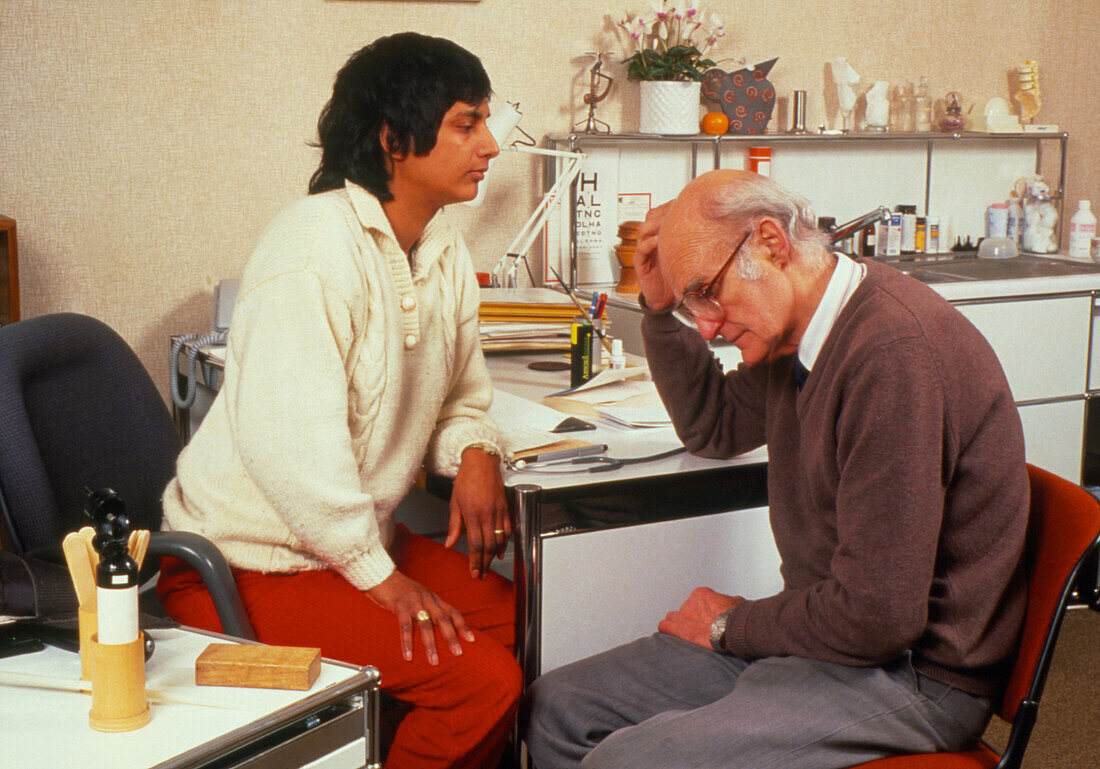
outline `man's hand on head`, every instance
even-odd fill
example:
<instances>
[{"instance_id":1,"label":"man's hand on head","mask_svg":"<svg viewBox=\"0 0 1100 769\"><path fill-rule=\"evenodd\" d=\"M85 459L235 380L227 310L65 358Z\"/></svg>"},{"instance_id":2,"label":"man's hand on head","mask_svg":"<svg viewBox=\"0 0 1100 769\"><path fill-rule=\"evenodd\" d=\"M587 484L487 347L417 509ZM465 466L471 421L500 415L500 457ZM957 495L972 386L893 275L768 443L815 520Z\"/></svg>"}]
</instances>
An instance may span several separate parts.
<instances>
[{"instance_id":1,"label":"man's hand on head","mask_svg":"<svg viewBox=\"0 0 1100 769\"><path fill-rule=\"evenodd\" d=\"M685 640L707 649L711 649L710 636L711 626L717 616L745 600L742 597L723 595L707 587L697 587L678 610L669 612L657 627L659 631Z\"/></svg>"},{"instance_id":2,"label":"man's hand on head","mask_svg":"<svg viewBox=\"0 0 1100 769\"><path fill-rule=\"evenodd\" d=\"M675 296L663 277L658 260L657 244L660 227L671 205L671 201L650 210L638 231L634 259L634 264L641 292L645 298L646 304L651 310L659 312L669 309L675 304Z\"/></svg>"}]
</instances>

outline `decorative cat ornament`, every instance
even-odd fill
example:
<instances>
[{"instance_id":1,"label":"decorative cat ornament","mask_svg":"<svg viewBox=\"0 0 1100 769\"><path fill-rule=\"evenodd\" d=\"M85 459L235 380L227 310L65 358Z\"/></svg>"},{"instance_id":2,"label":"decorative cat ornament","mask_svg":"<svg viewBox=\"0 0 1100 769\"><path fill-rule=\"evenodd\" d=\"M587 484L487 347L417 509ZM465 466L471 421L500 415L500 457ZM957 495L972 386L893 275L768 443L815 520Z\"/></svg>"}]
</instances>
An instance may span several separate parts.
<instances>
[{"instance_id":1,"label":"decorative cat ornament","mask_svg":"<svg viewBox=\"0 0 1100 769\"><path fill-rule=\"evenodd\" d=\"M718 104L729 120L728 133L739 135L764 135L775 105L776 95L774 87L766 77L778 59L777 57L749 68L730 73L715 67L703 73L702 92L703 97Z\"/></svg>"}]
</instances>

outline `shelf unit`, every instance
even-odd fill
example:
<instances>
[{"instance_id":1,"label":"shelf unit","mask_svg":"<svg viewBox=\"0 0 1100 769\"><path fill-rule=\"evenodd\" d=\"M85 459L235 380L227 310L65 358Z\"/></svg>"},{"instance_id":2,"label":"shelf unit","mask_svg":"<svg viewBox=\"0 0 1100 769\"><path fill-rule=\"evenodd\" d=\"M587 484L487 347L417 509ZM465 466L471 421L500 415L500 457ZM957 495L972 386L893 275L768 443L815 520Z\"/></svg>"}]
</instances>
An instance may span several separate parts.
<instances>
[{"instance_id":1,"label":"shelf unit","mask_svg":"<svg viewBox=\"0 0 1100 769\"><path fill-rule=\"evenodd\" d=\"M981 236L986 205L1006 196L1016 178L1044 171L1059 213L1059 238L1063 213L1068 137L1067 133L890 133L884 133L814 134L766 134L762 136L705 135L673 136L642 134L549 134L544 141L546 148L586 153L586 164L616 170L616 192L649 186L654 205L672 198L689 179L715 168L741 168L749 146L772 147L772 177L810 199L819 215L831 215L843 222L879 205L918 204L918 213L951 214L958 235ZM561 257L572 285L605 285L607 280L586 281L578 273L578 221L576 216L579 187L585 183L584 170L570 192L569 206L558 219L557 230L548 230L546 257ZM557 177L559 163L551 158L545 165L545 189L550 189ZM1056 158L1046 157L1053 146ZM608 264L615 262L608 248Z\"/></svg>"}]
</instances>

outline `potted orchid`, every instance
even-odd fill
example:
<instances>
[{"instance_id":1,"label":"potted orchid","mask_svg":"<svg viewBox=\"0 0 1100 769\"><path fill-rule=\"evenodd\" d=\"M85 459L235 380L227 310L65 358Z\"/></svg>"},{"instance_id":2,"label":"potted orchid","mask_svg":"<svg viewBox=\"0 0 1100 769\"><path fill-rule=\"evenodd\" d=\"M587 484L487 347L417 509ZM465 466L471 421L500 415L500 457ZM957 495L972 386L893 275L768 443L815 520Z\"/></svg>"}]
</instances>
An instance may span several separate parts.
<instances>
[{"instance_id":1,"label":"potted orchid","mask_svg":"<svg viewBox=\"0 0 1100 769\"><path fill-rule=\"evenodd\" d=\"M625 15L615 21L615 26L627 35L634 50L624 61L629 79L641 80L640 131L644 133L675 134L693 134L699 131L700 82L705 71L716 64L706 55L726 33L724 24L717 14L706 15L698 6L698 0L650 0L650 11L644 15Z\"/></svg>"},{"instance_id":2,"label":"potted orchid","mask_svg":"<svg viewBox=\"0 0 1100 769\"><path fill-rule=\"evenodd\" d=\"M636 51L622 62L627 65L628 78L641 81L701 81L704 70L715 66L715 62L706 57L707 53L726 33L722 19L712 12L708 19L698 6L697 0L650 0L650 13L643 16L624 15L615 21L616 26L627 34L635 47Z\"/></svg>"}]
</instances>

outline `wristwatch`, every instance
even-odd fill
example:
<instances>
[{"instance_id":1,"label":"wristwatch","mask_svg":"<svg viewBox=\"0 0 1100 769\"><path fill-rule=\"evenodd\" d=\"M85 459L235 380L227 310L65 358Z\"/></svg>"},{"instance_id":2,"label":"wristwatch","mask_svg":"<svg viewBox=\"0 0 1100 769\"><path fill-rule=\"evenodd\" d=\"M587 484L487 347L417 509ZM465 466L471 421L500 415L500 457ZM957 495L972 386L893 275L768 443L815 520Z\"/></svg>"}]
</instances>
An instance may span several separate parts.
<instances>
[{"instance_id":1,"label":"wristwatch","mask_svg":"<svg viewBox=\"0 0 1100 769\"><path fill-rule=\"evenodd\" d=\"M724 645L724 639L728 622L734 608L730 608L717 616L711 624L709 636L710 644L713 650L720 653L726 653L726 649Z\"/></svg>"}]
</instances>

